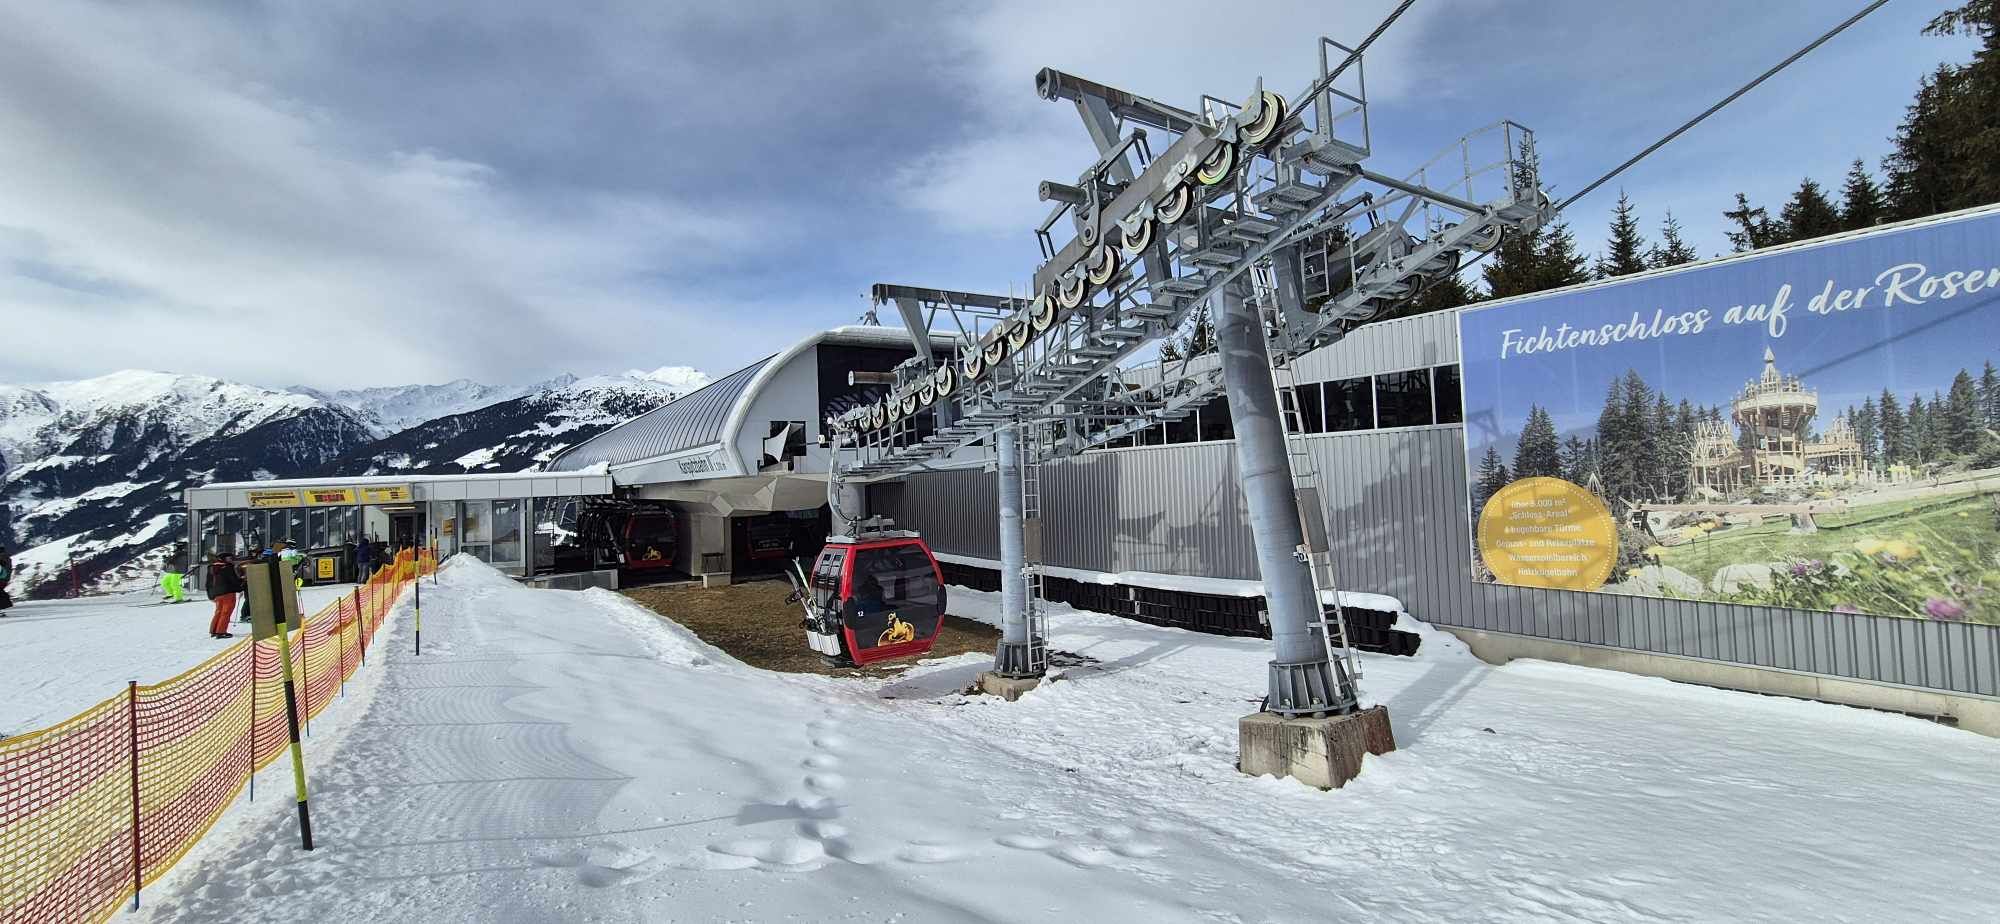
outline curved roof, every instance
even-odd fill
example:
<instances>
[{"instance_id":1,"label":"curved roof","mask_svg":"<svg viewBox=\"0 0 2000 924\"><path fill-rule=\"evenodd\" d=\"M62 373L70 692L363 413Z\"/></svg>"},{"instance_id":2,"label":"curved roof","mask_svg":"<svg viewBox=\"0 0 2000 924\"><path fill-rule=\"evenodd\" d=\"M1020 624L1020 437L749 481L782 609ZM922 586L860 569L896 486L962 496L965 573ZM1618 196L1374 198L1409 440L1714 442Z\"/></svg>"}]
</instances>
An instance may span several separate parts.
<instances>
[{"instance_id":1,"label":"curved roof","mask_svg":"<svg viewBox=\"0 0 2000 924\"><path fill-rule=\"evenodd\" d=\"M614 466L624 465L722 441L731 412L760 371L775 358L775 354L736 371L678 399L618 425L557 455L547 466L550 471L575 471L601 463Z\"/></svg>"}]
</instances>

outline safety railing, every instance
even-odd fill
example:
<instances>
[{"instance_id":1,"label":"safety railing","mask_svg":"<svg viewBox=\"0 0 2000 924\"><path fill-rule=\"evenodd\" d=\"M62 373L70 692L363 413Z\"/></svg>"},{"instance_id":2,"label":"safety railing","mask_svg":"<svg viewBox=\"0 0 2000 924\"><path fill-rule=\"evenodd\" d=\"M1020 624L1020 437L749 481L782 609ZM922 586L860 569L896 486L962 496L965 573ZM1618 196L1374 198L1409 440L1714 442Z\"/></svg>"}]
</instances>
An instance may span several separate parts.
<instances>
[{"instance_id":1,"label":"safety railing","mask_svg":"<svg viewBox=\"0 0 2000 924\"><path fill-rule=\"evenodd\" d=\"M0 924L103 921L164 874L200 840L247 784L254 791L254 774L286 751L288 740L278 639L242 640L176 677L154 684L134 684L62 723L0 741ZM290 647L302 725L332 705L360 665L389 610L418 577L436 571L434 554L406 550L349 593L306 618L291 633Z\"/></svg>"}]
</instances>

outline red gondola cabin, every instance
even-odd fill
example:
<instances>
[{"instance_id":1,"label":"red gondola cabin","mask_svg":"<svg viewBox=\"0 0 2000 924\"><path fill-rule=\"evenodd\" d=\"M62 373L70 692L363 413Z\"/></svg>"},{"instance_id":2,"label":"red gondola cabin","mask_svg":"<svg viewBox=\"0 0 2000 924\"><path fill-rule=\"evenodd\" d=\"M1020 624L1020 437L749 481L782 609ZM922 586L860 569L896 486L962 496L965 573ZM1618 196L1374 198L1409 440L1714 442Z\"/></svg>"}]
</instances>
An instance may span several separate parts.
<instances>
[{"instance_id":1,"label":"red gondola cabin","mask_svg":"<svg viewBox=\"0 0 2000 924\"><path fill-rule=\"evenodd\" d=\"M634 511L626 517L620 538L625 558L625 567L634 570L668 569L674 566L677 541L675 515L665 511L652 512Z\"/></svg>"},{"instance_id":2,"label":"red gondola cabin","mask_svg":"<svg viewBox=\"0 0 2000 924\"><path fill-rule=\"evenodd\" d=\"M810 577L812 614L805 622L810 646L833 661L860 665L930 652L942 627L946 596L941 573L927 545L912 533L830 541L817 557Z\"/></svg>"}]
</instances>

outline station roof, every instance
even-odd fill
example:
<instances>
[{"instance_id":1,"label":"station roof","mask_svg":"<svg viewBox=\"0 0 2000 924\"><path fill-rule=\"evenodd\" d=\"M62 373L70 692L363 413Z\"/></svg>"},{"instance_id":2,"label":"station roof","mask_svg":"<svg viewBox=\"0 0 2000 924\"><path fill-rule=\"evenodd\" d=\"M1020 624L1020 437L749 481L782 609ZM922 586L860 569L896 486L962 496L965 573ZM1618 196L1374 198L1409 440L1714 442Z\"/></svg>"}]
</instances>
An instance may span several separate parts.
<instances>
[{"instance_id":1,"label":"station roof","mask_svg":"<svg viewBox=\"0 0 2000 924\"><path fill-rule=\"evenodd\" d=\"M557 455L548 465L552 471L571 471L599 464L616 465L670 454L681 450L720 442L731 411L747 396L759 373L778 356L772 355L752 363L674 401L618 425Z\"/></svg>"},{"instance_id":2,"label":"station roof","mask_svg":"<svg viewBox=\"0 0 2000 924\"><path fill-rule=\"evenodd\" d=\"M575 471L602 464L616 469L643 464L706 446L718 446L733 455L736 436L750 407L784 367L819 344L912 348L909 333L900 326L850 325L814 333L780 352L743 367L694 392L616 426L555 456L546 467L552 471ZM932 330L930 337L941 347L957 343L957 336ZM735 470L746 470L739 462Z\"/></svg>"},{"instance_id":3,"label":"station roof","mask_svg":"<svg viewBox=\"0 0 2000 924\"><path fill-rule=\"evenodd\" d=\"M191 511L238 509L256 507L387 505L428 502L434 500L501 499L608 495L612 490L611 478L602 467L572 472L550 473L544 472L358 476L213 483L184 490L184 499ZM341 489L349 489L347 499L313 499L305 491L334 492L330 497L337 498ZM285 503L283 492L293 492L297 497L296 503ZM370 489L389 495L379 499L369 499ZM406 488L400 497L391 489ZM264 502L252 502L253 492Z\"/></svg>"}]
</instances>

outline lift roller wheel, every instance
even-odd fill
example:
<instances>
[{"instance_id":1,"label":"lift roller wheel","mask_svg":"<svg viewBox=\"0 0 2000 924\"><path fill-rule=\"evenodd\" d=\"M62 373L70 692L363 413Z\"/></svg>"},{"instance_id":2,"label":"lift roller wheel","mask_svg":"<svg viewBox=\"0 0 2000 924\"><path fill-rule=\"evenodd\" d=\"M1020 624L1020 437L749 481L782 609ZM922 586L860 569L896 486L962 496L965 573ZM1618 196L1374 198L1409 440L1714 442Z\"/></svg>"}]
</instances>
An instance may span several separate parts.
<instances>
[{"instance_id":1,"label":"lift roller wheel","mask_svg":"<svg viewBox=\"0 0 2000 924\"><path fill-rule=\"evenodd\" d=\"M1106 245L1099 247L1086 267L1086 278L1092 286L1102 288L1116 277L1122 267L1121 253L1118 248Z\"/></svg>"},{"instance_id":2,"label":"lift roller wheel","mask_svg":"<svg viewBox=\"0 0 2000 924\"><path fill-rule=\"evenodd\" d=\"M902 415L906 417L913 415L918 409L918 399L917 394L905 394L902 398L900 404Z\"/></svg>"},{"instance_id":3,"label":"lift roller wheel","mask_svg":"<svg viewBox=\"0 0 2000 924\"><path fill-rule=\"evenodd\" d=\"M1193 203L1192 190L1184 183L1178 183L1156 202L1158 221L1164 225L1171 226L1178 223L1189 214Z\"/></svg>"},{"instance_id":4,"label":"lift roller wheel","mask_svg":"<svg viewBox=\"0 0 2000 924\"><path fill-rule=\"evenodd\" d=\"M879 429L887 426L889 420L886 408L881 402L871 406L869 421L872 427Z\"/></svg>"},{"instance_id":5,"label":"lift roller wheel","mask_svg":"<svg viewBox=\"0 0 2000 924\"><path fill-rule=\"evenodd\" d=\"M1195 178L1202 186L1216 186L1227 180L1236 167L1237 153L1235 145L1219 141L1206 157L1204 157L1195 173Z\"/></svg>"},{"instance_id":6,"label":"lift roller wheel","mask_svg":"<svg viewBox=\"0 0 2000 924\"><path fill-rule=\"evenodd\" d=\"M893 427L902 420L901 405L897 397L892 396L884 400L883 405L886 409L887 422L890 427Z\"/></svg>"},{"instance_id":7,"label":"lift roller wheel","mask_svg":"<svg viewBox=\"0 0 2000 924\"><path fill-rule=\"evenodd\" d=\"M1030 325L1037 334L1047 331L1053 324L1057 313L1055 301L1045 293L1036 297L1030 306L1027 315Z\"/></svg>"},{"instance_id":8,"label":"lift roller wheel","mask_svg":"<svg viewBox=\"0 0 2000 924\"><path fill-rule=\"evenodd\" d=\"M1259 106L1249 122L1240 126L1239 137L1243 144L1252 149L1260 148L1277 135L1277 130L1288 114L1285 101L1275 93L1267 90L1259 95Z\"/></svg>"},{"instance_id":9,"label":"lift roller wheel","mask_svg":"<svg viewBox=\"0 0 2000 924\"><path fill-rule=\"evenodd\" d=\"M1029 341L1031 333L1031 326L1026 318L1016 318L1009 328L1006 335L1009 346L1011 350L1017 351L1025 347Z\"/></svg>"},{"instance_id":10,"label":"lift roller wheel","mask_svg":"<svg viewBox=\"0 0 2000 924\"><path fill-rule=\"evenodd\" d=\"M1089 289L1087 281L1082 273L1074 273L1061 279L1058 289L1058 304L1065 311L1073 311L1083 304L1088 295Z\"/></svg>"},{"instance_id":11,"label":"lift roller wheel","mask_svg":"<svg viewBox=\"0 0 2000 924\"><path fill-rule=\"evenodd\" d=\"M1138 257L1152 244L1154 231L1154 221L1149 218L1140 217L1135 225L1121 226L1121 246L1128 257Z\"/></svg>"},{"instance_id":12,"label":"lift roller wheel","mask_svg":"<svg viewBox=\"0 0 2000 924\"><path fill-rule=\"evenodd\" d=\"M968 382L975 381L985 372L986 364L980 351L976 350L964 359L963 367L964 377Z\"/></svg>"},{"instance_id":13,"label":"lift roller wheel","mask_svg":"<svg viewBox=\"0 0 2000 924\"><path fill-rule=\"evenodd\" d=\"M987 366L997 366L1007 354L1007 347L1004 337L996 337L993 342L986 346L983 351L983 357Z\"/></svg>"},{"instance_id":14,"label":"lift roller wheel","mask_svg":"<svg viewBox=\"0 0 2000 924\"><path fill-rule=\"evenodd\" d=\"M930 380L930 387L934 390L937 397L942 398L949 396L955 388L957 376L952 365L946 363L938 367L933 373Z\"/></svg>"}]
</instances>

